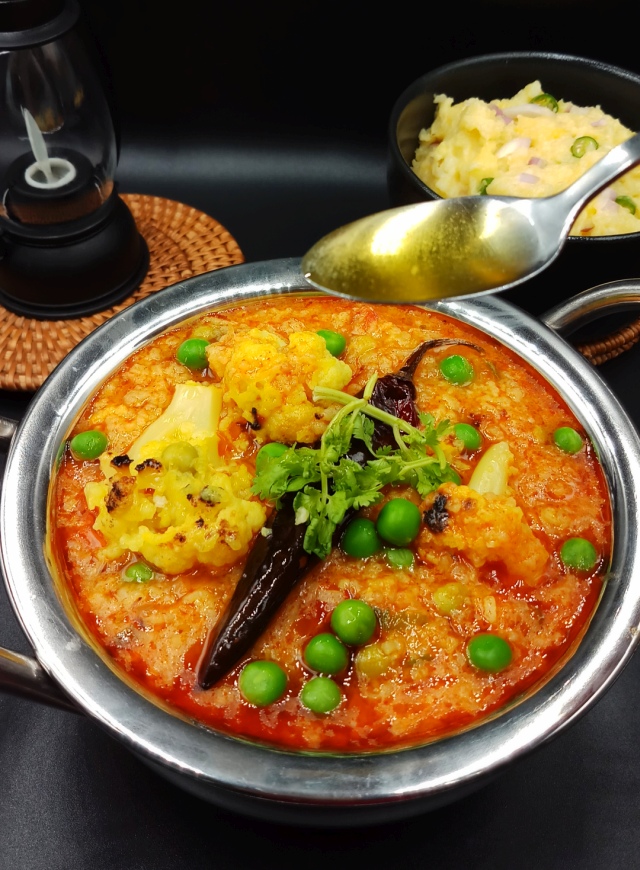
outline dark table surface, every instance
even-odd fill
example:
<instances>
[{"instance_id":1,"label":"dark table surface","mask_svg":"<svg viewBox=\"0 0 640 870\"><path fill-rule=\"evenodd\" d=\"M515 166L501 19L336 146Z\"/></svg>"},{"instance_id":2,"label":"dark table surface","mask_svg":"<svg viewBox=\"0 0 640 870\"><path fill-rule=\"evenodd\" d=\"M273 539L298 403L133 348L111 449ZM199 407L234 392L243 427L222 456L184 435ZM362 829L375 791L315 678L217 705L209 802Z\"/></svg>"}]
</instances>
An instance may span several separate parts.
<instances>
[{"instance_id":1,"label":"dark table surface","mask_svg":"<svg viewBox=\"0 0 640 870\"><path fill-rule=\"evenodd\" d=\"M442 809L404 821L367 828L322 831L256 821L209 805L171 786L88 719L8 696L0 697L0 870L173 870L177 868L297 868L410 866L436 868L492 868L595 870L640 867L640 657L636 654L612 688L584 717L543 748L522 759L481 790ZM384 125L374 116L369 127L347 123L346 97L331 124L294 125L279 116L269 127L249 100L248 115L229 119L224 107L204 124L201 118L154 127L151 110L134 124L136 89L128 93L124 64L116 50L116 31L126 16L123 4L113 2L114 18L103 33L105 51L117 68L112 80L125 111L118 177L121 191L167 196L203 210L221 222L237 240L248 261L300 255L320 236L350 219L387 207ZM636 425L640 425L640 395L637 388L640 344L599 370ZM30 650L0 584L0 645L26 653ZM479 13L448 49L462 55L498 48L492 28L484 42L469 36L484 20ZM276 65L271 79L255 86L261 89L287 81L319 59L309 55ZM0 413L19 418L32 398L28 395L0 391ZM624 64L630 57L614 57L613 42L601 43L592 30L582 53L593 56L601 45L604 59ZM386 96L435 64L413 59ZM520 45L577 51L573 28L565 14L564 43ZM94 25L105 25L107 4L88 4ZM270 101L275 114L282 117L286 94ZM199 83L198 100L203 101L202 62L193 71ZM548 21L549 2L529 12ZM543 23L536 17L530 33L543 34ZM320 85L313 79L321 109ZM527 308L526 294L517 300ZM139 75L151 77L146 66Z\"/></svg>"}]
</instances>

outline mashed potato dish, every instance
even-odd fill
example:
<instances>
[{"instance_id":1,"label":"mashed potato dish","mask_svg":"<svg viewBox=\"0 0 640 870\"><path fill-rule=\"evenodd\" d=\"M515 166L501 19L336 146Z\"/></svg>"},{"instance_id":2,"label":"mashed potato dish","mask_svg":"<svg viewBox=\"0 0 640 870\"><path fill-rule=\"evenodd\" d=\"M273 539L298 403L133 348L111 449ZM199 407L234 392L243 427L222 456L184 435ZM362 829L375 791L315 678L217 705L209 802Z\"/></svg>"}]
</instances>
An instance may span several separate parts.
<instances>
[{"instance_id":1,"label":"mashed potato dish","mask_svg":"<svg viewBox=\"0 0 640 870\"><path fill-rule=\"evenodd\" d=\"M412 167L421 180L443 198L483 193L522 197L544 197L560 192L571 184L586 170L613 148L630 137L633 132L598 107L580 107L544 92L540 82L535 80L509 99L496 99L489 103L473 97L457 104L445 94L435 96L436 114L431 128L422 130ZM636 168L620 178L591 201L578 216L571 230L572 235L593 236L640 232L640 169Z\"/></svg>"},{"instance_id":2,"label":"mashed potato dish","mask_svg":"<svg viewBox=\"0 0 640 870\"><path fill-rule=\"evenodd\" d=\"M162 334L134 353L92 396L64 445L51 487L49 526L51 559L90 643L134 687L170 711L223 732L285 748L320 751L366 751L416 744L466 728L515 701L555 669L585 629L606 577L611 547L609 496L595 452L580 423L553 389L521 359L482 333L437 312L410 306L378 306L305 295L274 297L213 312ZM208 671L222 631L233 657ZM267 604L268 619L254 621Z\"/></svg>"}]
</instances>

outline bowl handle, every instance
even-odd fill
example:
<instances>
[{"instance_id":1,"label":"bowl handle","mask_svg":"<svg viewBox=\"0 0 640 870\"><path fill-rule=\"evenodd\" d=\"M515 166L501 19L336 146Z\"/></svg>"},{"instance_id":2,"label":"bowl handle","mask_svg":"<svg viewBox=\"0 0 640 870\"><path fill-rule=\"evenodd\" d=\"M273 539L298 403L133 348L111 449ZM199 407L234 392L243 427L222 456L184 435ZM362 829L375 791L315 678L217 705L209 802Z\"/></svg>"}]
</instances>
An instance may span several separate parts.
<instances>
[{"instance_id":1,"label":"bowl handle","mask_svg":"<svg viewBox=\"0 0 640 870\"><path fill-rule=\"evenodd\" d=\"M80 711L47 674L36 659L0 647L0 691L6 692L42 702L51 706L79 713ZM0 449L3 459L18 425L17 421L0 416ZM2 472L4 469L4 462L2 462Z\"/></svg>"},{"instance_id":2,"label":"bowl handle","mask_svg":"<svg viewBox=\"0 0 640 870\"><path fill-rule=\"evenodd\" d=\"M16 695L69 711L80 713L80 711L51 678L46 673L36 659L0 647L0 691Z\"/></svg>"},{"instance_id":3,"label":"bowl handle","mask_svg":"<svg viewBox=\"0 0 640 870\"><path fill-rule=\"evenodd\" d=\"M586 324L614 312L637 308L640 303L640 279L625 279L605 283L586 290L547 311L541 316L541 320L549 327L564 336L569 334Z\"/></svg>"}]
</instances>

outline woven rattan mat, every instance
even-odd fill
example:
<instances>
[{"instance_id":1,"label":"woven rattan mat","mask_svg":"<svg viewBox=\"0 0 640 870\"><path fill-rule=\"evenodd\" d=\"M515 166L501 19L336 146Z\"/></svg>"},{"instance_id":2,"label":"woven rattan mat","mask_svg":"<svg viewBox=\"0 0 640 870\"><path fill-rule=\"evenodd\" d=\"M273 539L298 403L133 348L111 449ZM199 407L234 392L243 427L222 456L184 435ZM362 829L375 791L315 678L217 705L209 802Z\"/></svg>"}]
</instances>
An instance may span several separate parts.
<instances>
[{"instance_id":1,"label":"woven rattan mat","mask_svg":"<svg viewBox=\"0 0 640 870\"><path fill-rule=\"evenodd\" d=\"M618 356L628 350L640 340L640 317L628 325L614 332L600 340L587 343L576 344L576 348L590 361L595 365L599 365Z\"/></svg>"},{"instance_id":2,"label":"woven rattan mat","mask_svg":"<svg viewBox=\"0 0 640 870\"><path fill-rule=\"evenodd\" d=\"M0 305L0 389L30 391L36 390L66 354L91 332L112 316L138 300L179 281L207 271L244 262L244 257L236 241L224 227L211 217L187 205L159 197L123 193L122 198L132 212L137 226L149 249L150 263L148 273L137 289L122 302L102 312L76 319L47 321L27 318L14 314Z\"/></svg>"}]
</instances>

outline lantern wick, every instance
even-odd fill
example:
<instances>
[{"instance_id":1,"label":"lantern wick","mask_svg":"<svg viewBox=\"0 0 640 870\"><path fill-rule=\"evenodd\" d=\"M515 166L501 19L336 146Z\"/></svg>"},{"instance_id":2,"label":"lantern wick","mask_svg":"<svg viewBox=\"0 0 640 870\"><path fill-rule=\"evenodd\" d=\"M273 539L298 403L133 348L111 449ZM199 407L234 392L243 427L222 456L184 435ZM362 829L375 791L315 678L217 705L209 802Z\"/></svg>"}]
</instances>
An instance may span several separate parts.
<instances>
[{"instance_id":1,"label":"lantern wick","mask_svg":"<svg viewBox=\"0 0 640 870\"><path fill-rule=\"evenodd\" d=\"M22 112L25 122L29 142L35 159L34 163L25 170L25 180L33 187L43 189L59 188L67 184L75 178L76 170L72 163L67 159L56 157L49 157L43 134L33 116L27 108L22 107Z\"/></svg>"}]
</instances>

